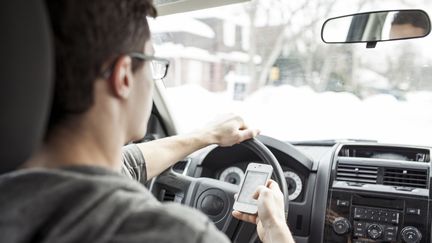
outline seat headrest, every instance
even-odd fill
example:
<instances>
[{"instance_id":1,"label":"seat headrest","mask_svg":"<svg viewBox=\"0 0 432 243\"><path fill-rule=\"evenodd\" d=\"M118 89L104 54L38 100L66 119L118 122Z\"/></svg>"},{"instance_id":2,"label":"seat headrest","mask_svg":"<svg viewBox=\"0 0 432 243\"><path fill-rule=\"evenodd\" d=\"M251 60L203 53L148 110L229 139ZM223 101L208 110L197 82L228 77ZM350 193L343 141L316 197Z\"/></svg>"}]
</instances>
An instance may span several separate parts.
<instances>
[{"instance_id":1,"label":"seat headrest","mask_svg":"<svg viewBox=\"0 0 432 243\"><path fill-rule=\"evenodd\" d=\"M4 173L15 169L28 159L31 154L42 141L50 107L53 64L53 57L50 28L48 17L43 0L14 0L12 1L1 1L0 6L0 93L0 173Z\"/></svg>"}]
</instances>

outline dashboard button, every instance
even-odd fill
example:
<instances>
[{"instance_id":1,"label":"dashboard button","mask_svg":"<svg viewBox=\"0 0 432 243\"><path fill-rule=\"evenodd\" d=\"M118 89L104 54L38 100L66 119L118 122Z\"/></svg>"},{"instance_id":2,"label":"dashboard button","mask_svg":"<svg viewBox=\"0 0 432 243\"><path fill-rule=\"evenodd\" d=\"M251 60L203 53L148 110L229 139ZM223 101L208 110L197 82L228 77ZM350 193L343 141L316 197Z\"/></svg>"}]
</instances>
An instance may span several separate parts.
<instances>
[{"instance_id":1,"label":"dashboard button","mask_svg":"<svg viewBox=\"0 0 432 243\"><path fill-rule=\"evenodd\" d=\"M362 222L354 222L354 224L353 228L354 232L353 235L356 237L365 237L366 235L365 236L366 227L366 223Z\"/></svg>"},{"instance_id":2,"label":"dashboard button","mask_svg":"<svg viewBox=\"0 0 432 243\"><path fill-rule=\"evenodd\" d=\"M361 222L355 221L354 224L355 227L359 227L364 229L366 225L366 223L365 222Z\"/></svg>"},{"instance_id":3,"label":"dashboard button","mask_svg":"<svg viewBox=\"0 0 432 243\"><path fill-rule=\"evenodd\" d=\"M417 228L410 226L406 226L408 227L403 228L401 232L402 238L406 243L416 243L420 242L422 238L422 234L420 232Z\"/></svg>"},{"instance_id":4,"label":"dashboard button","mask_svg":"<svg viewBox=\"0 0 432 243\"><path fill-rule=\"evenodd\" d=\"M336 218L333 223L333 229L335 233L339 235L343 235L351 231L351 225L347 218L338 217L340 218Z\"/></svg>"},{"instance_id":5,"label":"dashboard button","mask_svg":"<svg viewBox=\"0 0 432 243\"><path fill-rule=\"evenodd\" d=\"M396 241L396 237L386 236L384 237L384 241L390 241L391 242Z\"/></svg>"},{"instance_id":6,"label":"dashboard button","mask_svg":"<svg viewBox=\"0 0 432 243\"><path fill-rule=\"evenodd\" d=\"M357 219L361 219L365 218L365 210L361 208L355 208L354 213L354 218Z\"/></svg>"},{"instance_id":7,"label":"dashboard button","mask_svg":"<svg viewBox=\"0 0 432 243\"><path fill-rule=\"evenodd\" d=\"M365 233L365 228L361 226L356 225L355 227L354 225L354 233L358 233L363 234Z\"/></svg>"},{"instance_id":8,"label":"dashboard button","mask_svg":"<svg viewBox=\"0 0 432 243\"><path fill-rule=\"evenodd\" d=\"M367 233L370 238L375 240L380 238L382 236L383 232L383 227L377 224L371 224L367 229Z\"/></svg>"},{"instance_id":9,"label":"dashboard button","mask_svg":"<svg viewBox=\"0 0 432 243\"><path fill-rule=\"evenodd\" d=\"M420 209L414 208L407 208L406 212L408 213L406 214L413 215L420 215Z\"/></svg>"},{"instance_id":10,"label":"dashboard button","mask_svg":"<svg viewBox=\"0 0 432 243\"><path fill-rule=\"evenodd\" d=\"M392 232L397 233L397 231L398 227L394 226L386 226L385 231L388 232Z\"/></svg>"},{"instance_id":11,"label":"dashboard button","mask_svg":"<svg viewBox=\"0 0 432 243\"><path fill-rule=\"evenodd\" d=\"M397 239L397 227L393 226L387 226L385 229L384 236L384 240L387 241L396 241Z\"/></svg>"},{"instance_id":12,"label":"dashboard button","mask_svg":"<svg viewBox=\"0 0 432 243\"><path fill-rule=\"evenodd\" d=\"M337 206L344 207L348 207L350 204L350 202L346 200L337 200Z\"/></svg>"},{"instance_id":13,"label":"dashboard button","mask_svg":"<svg viewBox=\"0 0 432 243\"><path fill-rule=\"evenodd\" d=\"M396 218L397 219L391 219L391 221L389 222L396 224L400 223L398 222L400 221Z\"/></svg>"},{"instance_id":14,"label":"dashboard button","mask_svg":"<svg viewBox=\"0 0 432 243\"><path fill-rule=\"evenodd\" d=\"M398 213L391 213L391 217L390 222L396 224L400 223L399 222L399 218L400 214Z\"/></svg>"},{"instance_id":15,"label":"dashboard button","mask_svg":"<svg viewBox=\"0 0 432 243\"><path fill-rule=\"evenodd\" d=\"M395 226L387 226L386 229L386 231L391 231L396 232L397 231L397 227Z\"/></svg>"}]
</instances>

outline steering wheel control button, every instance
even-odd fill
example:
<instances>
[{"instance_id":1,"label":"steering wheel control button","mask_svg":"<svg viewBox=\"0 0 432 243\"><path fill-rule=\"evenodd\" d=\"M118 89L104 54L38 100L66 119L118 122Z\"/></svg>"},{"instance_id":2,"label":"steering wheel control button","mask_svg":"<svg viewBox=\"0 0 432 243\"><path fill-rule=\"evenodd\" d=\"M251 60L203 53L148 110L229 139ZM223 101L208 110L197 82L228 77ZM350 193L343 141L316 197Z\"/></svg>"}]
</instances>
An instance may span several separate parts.
<instances>
[{"instance_id":1,"label":"steering wheel control button","mask_svg":"<svg viewBox=\"0 0 432 243\"><path fill-rule=\"evenodd\" d=\"M351 225L347 218L338 217L340 218L336 218L333 223L333 229L335 233L339 235L343 235L349 233L351 229Z\"/></svg>"},{"instance_id":2,"label":"steering wheel control button","mask_svg":"<svg viewBox=\"0 0 432 243\"><path fill-rule=\"evenodd\" d=\"M420 215L420 211L421 213L420 209L414 208L407 208L406 211L407 214L410 215Z\"/></svg>"},{"instance_id":3,"label":"steering wheel control button","mask_svg":"<svg viewBox=\"0 0 432 243\"><path fill-rule=\"evenodd\" d=\"M348 207L350 204L350 202L346 200L337 200L337 206L342 207Z\"/></svg>"},{"instance_id":4,"label":"steering wheel control button","mask_svg":"<svg viewBox=\"0 0 432 243\"><path fill-rule=\"evenodd\" d=\"M380 238L383 234L383 227L381 225L375 224L370 224L367 229L367 233L370 239L376 240Z\"/></svg>"},{"instance_id":5,"label":"steering wheel control button","mask_svg":"<svg viewBox=\"0 0 432 243\"><path fill-rule=\"evenodd\" d=\"M404 242L409 243L418 243L420 242L422 238L422 234L420 232L417 228L410 226L406 226L408 227L403 228L401 232L401 235Z\"/></svg>"},{"instance_id":6,"label":"steering wheel control button","mask_svg":"<svg viewBox=\"0 0 432 243\"><path fill-rule=\"evenodd\" d=\"M215 195L208 195L206 196L205 196L201 203L201 207L202 211L208 215L216 216L217 215L221 213L224 207L224 201L219 197Z\"/></svg>"}]
</instances>

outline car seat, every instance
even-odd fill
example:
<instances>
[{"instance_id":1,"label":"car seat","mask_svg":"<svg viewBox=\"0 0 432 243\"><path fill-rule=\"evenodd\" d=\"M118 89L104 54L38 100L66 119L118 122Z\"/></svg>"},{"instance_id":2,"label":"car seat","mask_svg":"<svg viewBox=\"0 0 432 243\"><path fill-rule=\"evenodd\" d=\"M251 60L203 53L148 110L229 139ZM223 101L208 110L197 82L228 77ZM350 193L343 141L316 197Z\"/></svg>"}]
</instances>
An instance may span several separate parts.
<instances>
[{"instance_id":1,"label":"car seat","mask_svg":"<svg viewBox=\"0 0 432 243\"><path fill-rule=\"evenodd\" d=\"M1 1L0 6L0 107L0 174L9 172L17 168L26 161L42 140L49 113L51 96L53 67L54 60L51 39L50 27L44 1L40 0L14 0L12 1Z\"/></svg>"}]
</instances>

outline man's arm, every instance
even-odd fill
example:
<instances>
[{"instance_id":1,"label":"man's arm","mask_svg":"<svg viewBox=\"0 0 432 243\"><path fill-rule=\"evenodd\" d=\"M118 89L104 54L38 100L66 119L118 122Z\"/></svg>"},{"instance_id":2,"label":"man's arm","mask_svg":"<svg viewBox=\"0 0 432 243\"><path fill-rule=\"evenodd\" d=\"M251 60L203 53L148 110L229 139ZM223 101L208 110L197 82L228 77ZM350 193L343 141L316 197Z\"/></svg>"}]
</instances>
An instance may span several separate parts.
<instances>
[{"instance_id":1,"label":"man's arm","mask_svg":"<svg viewBox=\"0 0 432 243\"><path fill-rule=\"evenodd\" d=\"M179 135L156 140L154 141L138 144L138 146L145 158L146 162L147 178L148 180L164 171L178 161L184 158L195 151L212 144L216 144L222 146L231 146L256 136L259 132L259 130L249 129L241 118L233 115L229 115L211 124L205 128L195 132L185 135Z\"/></svg>"}]
</instances>

